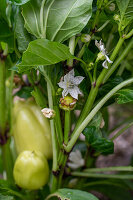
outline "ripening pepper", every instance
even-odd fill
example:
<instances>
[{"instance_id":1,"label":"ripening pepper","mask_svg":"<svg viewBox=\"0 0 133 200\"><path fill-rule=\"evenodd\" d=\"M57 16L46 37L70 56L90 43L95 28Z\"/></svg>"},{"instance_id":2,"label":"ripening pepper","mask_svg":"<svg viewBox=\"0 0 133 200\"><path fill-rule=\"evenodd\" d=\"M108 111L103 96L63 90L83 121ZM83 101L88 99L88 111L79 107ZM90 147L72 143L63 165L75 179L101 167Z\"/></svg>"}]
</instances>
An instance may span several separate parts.
<instances>
[{"instance_id":1,"label":"ripening pepper","mask_svg":"<svg viewBox=\"0 0 133 200\"><path fill-rule=\"evenodd\" d=\"M30 101L25 102L19 101L15 103L13 111L14 115L14 119L13 134L15 142L16 149L18 154L26 150L37 151L39 151L44 154L47 159L52 158L52 148L51 133L49 121L48 119L44 117L40 109L34 102Z\"/></svg>"},{"instance_id":2,"label":"ripening pepper","mask_svg":"<svg viewBox=\"0 0 133 200\"><path fill-rule=\"evenodd\" d=\"M38 189L43 186L48 182L49 174L49 168L48 163L45 157L41 152L37 151L23 151L18 157L16 160L13 171L13 174L16 184L22 188L31 190L35 190Z\"/></svg>"}]
</instances>

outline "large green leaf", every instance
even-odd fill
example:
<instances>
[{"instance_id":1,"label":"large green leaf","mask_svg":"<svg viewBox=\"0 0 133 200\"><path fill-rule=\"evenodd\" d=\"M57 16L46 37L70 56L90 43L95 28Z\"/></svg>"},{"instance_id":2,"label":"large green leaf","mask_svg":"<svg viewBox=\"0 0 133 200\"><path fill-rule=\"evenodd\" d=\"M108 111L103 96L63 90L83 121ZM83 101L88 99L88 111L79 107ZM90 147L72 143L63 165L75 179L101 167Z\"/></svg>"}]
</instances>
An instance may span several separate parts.
<instances>
[{"instance_id":1,"label":"large green leaf","mask_svg":"<svg viewBox=\"0 0 133 200\"><path fill-rule=\"evenodd\" d=\"M132 102L133 104L133 90L129 89L123 89L119 91L115 94L120 96L117 98L117 103L120 104L128 103Z\"/></svg>"},{"instance_id":2,"label":"large green leaf","mask_svg":"<svg viewBox=\"0 0 133 200\"><path fill-rule=\"evenodd\" d=\"M85 128L83 132L84 136L85 135L87 143L94 149L96 153L101 153L105 155L110 154L112 154L114 151L114 143L108 139L107 139L103 137L102 138L102 134L100 130L93 126L89 126Z\"/></svg>"},{"instance_id":3,"label":"large green leaf","mask_svg":"<svg viewBox=\"0 0 133 200\"><path fill-rule=\"evenodd\" d=\"M28 31L30 33L34 35L35 37L40 38L41 38L41 32L40 17L41 1L42 0L32 0L30 1L26 4L22 6L22 14L24 18L25 22L25 27Z\"/></svg>"},{"instance_id":4,"label":"large green leaf","mask_svg":"<svg viewBox=\"0 0 133 200\"><path fill-rule=\"evenodd\" d=\"M92 10L92 0L55 0L51 1L49 0L46 6L45 13L46 11L45 20L46 23L46 15L48 15L46 33L46 37L50 40L54 40L60 42L64 42L62 41L66 40L74 35L81 32L81 31L85 26L88 22L91 16Z\"/></svg>"},{"instance_id":5,"label":"large green leaf","mask_svg":"<svg viewBox=\"0 0 133 200\"><path fill-rule=\"evenodd\" d=\"M87 192L79 190L69 189L63 188L65 189L60 189L55 193L49 196L47 199L49 199L54 196L57 196L59 199L64 200L98 200L95 196Z\"/></svg>"},{"instance_id":6,"label":"large green leaf","mask_svg":"<svg viewBox=\"0 0 133 200\"><path fill-rule=\"evenodd\" d=\"M89 20L91 16L92 12L92 0L49 0L45 1L37 0L32 0L26 4L21 8L23 8L23 12L22 13L25 20L25 26L30 33L34 35L38 38L45 37L50 40L53 41L63 42L64 41L76 34L81 32L81 30L85 27ZM41 13L40 15L40 11L41 9Z\"/></svg>"},{"instance_id":7,"label":"large green leaf","mask_svg":"<svg viewBox=\"0 0 133 200\"><path fill-rule=\"evenodd\" d=\"M123 30L133 19L133 0L116 0L118 7L120 11L121 18L120 25L121 30Z\"/></svg>"},{"instance_id":8,"label":"large green leaf","mask_svg":"<svg viewBox=\"0 0 133 200\"><path fill-rule=\"evenodd\" d=\"M69 51L69 48L66 46L57 42L52 42L46 39L37 39L37 40L30 42L30 43L27 50L24 53L22 58L22 62L18 65L19 69L20 73L21 72L31 69L31 68L43 65L50 65L55 64L62 61L73 58Z\"/></svg>"}]
</instances>

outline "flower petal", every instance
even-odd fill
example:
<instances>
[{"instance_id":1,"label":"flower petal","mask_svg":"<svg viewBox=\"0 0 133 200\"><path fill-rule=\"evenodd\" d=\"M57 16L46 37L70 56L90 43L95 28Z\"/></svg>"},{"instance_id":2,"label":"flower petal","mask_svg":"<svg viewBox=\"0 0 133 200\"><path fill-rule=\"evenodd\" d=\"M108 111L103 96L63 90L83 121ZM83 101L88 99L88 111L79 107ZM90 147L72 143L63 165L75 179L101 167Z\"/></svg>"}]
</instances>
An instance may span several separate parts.
<instances>
[{"instance_id":1,"label":"flower petal","mask_svg":"<svg viewBox=\"0 0 133 200\"><path fill-rule=\"evenodd\" d=\"M65 89L67 88L66 83L63 81L62 81L58 83L59 87Z\"/></svg>"},{"instance_id":2,"label":"flower petal","mask_svg":"<svg viewBox=\"0 0 133 200\"><path fill-rule=\"evenodd\" d=\"M103 67L107 69L108 69L107 60L105 60L102 64Z\"/></svg>"},{"instance_id":3,"label":"flower petal","mask_svg":"<svg viewBox=\"0 0 133 200\"><path fill-rule=\"evenodd\" d=\"M74 76L74 69L71 70L71 71L64 76L64 81L66 82L70 82L72 78L73 80Z\"/></svg>"},{"instance_id":4,"label":"flower petal","mask_svg":"<svg viewBox=\"0 0 133 200\"><path fill-rule=\"evenodd\" d=\"M73 84L78 85L83 81L84 77L80 76L78 76L74 77L74 79L72 81Z\"/></svg>"},{"instance_id":5,"label":"flower petal","mask_svg":"<svg viewBox=\"0 0 133 200\"><path fill-rule=\"evenodd\" d=\"M78 100L78 94L77 90L73 89L69 89L69 92L72 97ZM75 88L75 87L74 86L74 88Z\"/></svg>"},{"instance_id":6,"label":"flower petal","mask_svg":"<svg viewBox=\"0 0 133 200\"><path fill-rule=\"evenodd\" d=\"M68 92L69 94L68 89L64 89L62 93L63 99L66 95L67 97Z\"/></svg>"},{"instance_id":7,"label":"flower petal","mask_svg":"<svg viewBox=\"0 0 133 200\"><path fill-rule=\"evenodd\" d=\"M113 61L111 61L107 55L105 55L106 59L109 63L113 63Z\"/></svg>"}]
</instances>

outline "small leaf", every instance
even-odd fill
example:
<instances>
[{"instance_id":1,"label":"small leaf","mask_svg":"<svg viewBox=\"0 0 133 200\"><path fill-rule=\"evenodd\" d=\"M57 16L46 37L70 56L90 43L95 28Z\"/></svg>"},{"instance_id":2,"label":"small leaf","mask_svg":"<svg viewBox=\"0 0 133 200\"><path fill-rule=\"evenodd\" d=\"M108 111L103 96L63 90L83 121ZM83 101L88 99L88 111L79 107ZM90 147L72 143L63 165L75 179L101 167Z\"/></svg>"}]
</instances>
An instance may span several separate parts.
<instances>
[{"instance_id":1,"label":"small leaf","mask_svg":"<svg viewBox=\"0 0 133 200\"><path fill-rule=\"evenodd\" d=\"M49 196L48 196L47 200L54 196L56 196L62 200L98 200L95 196L87 192L79 190L69 189L63 188L65 189L61 189L57 190L58 191L53 194Z\"/></svg>"},{"instance_id":2,"label":"small leaf","mask_svg":"<svg viewBox=\"0 0 133 200\"><path fill-rule=\"evenodd\" d=\"M69 48L66 46L57 42L52 42L46 39L37 39L37 40L30 42L30 43L27 50L24 53L22 59L22 63L21 63L18 65L20 73L21 72L23 72L35 67L43 65L50 65L58 63L65 60L73 58L69 51Z\"/></svg>"},{"instance_id":3,"label":"small leaf","mask_svg":"<svg viewBox=\"0 0 133 200\"><path fill-rule=\"evenodd\" d=\"M110 154L112 154L114 151L114 143L108 139L107 139L103 137L102 138L102 134L100 130L93 126L89 126L85 128L83 132L84 136L85 134L86 140L89 144L96 152L96 153L100 153L105 155Z\"/></svg>"},{"instance_id":4,"label":"small leaf","mask_svg":"<svg viewBox=\"0 0 133 200\"><path fill-rule=\"evenodd\" d=\"M120 104L129 103L133 103L133 90L129 89L123 89L119 91L115 94L120 96L117 98L117 103Z\"/></svg>"}]
</instances>

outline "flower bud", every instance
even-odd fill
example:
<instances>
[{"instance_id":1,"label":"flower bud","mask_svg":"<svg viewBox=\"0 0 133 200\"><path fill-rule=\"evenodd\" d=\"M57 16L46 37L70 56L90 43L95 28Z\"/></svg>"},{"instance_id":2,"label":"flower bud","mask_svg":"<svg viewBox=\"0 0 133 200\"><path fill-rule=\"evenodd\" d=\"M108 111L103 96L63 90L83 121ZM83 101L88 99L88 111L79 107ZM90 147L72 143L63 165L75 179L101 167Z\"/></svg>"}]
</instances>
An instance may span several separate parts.
<instances>
[{"instance_id":1,"label":"flower bud","mask_svg":"<svg viewBox=\"0 0 133 200\"><path fill-rule=\"evenodd\" d=\"M116 14L115 13L114 17L113 17L115 21L120 21L120 15Z\"/></svg>"},{"instance_id":2,"label":"flower bud","mask_svg":"<svg viewBox=\"0 0 133 200\"><path fill-rule=\"evenodd\" d=\"M86 43L90 41L91 37L89 34L82 34L81 37L81 41L84 43Z\"/></svg>"},{"instance_id":3,"label":"flower bud","mask_svg":"<svg viewBox=\"0 0 133 200\"><path fill-rule=\"evenodd\" d=\"M41 110L41 111L45 117L49 119L53 119L55 116L55 111L49 108L45 108Z\"/></svg>"},{"instance_id":4,"label":"flower bud","mask_svg":"<svg viewBox=\"0 0 133 200\"><path fill-rule=\"evenodd\" d=\"M109 5L109 9L111 12L115 11L116 6L114 5L116 4L112 3Z\"/></svg>"},{"instance_id":5,"label":"flower bud","mask_svg":"<svg viewBox=\"0 0 133 200\"><path fill-rule=\"evenodd\" d=\"M105 60L105 57L102 52L99 52L97 56L96 62Z\"/></svg>"},{"instance_id":6,"label":"flower bud","mask_svg":"<svg viewBox=\"0 0 133 200\"><path fill-rule=\"evenodd\" d=\"M91 62L87 65L87 71L89 71L94 68L94 64L95 63Z\"/></svg>"},{"instance_id":7,"label":"flower bud","mask_svg":"<svg viewBox=\"0 0 133 200\"><path fill-rule=\"evenodd\" d=\"M72 98L74 97L68 96L63 97L65 98L60 98L60 105L59 105L61 109L66 110L64 111L69 111L74 109L76 106L76 101L77 103L76 99Z\"/></svg>"}]
</instances>

